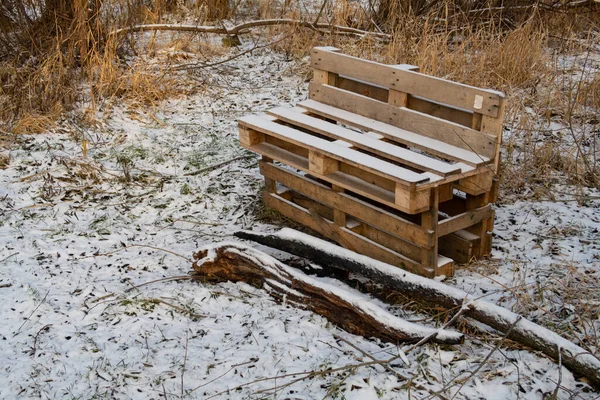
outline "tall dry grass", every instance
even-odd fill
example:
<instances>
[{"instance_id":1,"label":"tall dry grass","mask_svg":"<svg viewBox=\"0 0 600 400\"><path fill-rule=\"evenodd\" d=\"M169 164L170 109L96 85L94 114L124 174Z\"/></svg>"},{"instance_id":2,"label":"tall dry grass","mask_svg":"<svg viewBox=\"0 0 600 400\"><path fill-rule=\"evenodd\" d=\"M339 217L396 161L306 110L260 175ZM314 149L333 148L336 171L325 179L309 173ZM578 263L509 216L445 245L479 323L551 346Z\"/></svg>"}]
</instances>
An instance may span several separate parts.
<instances>
[{"instance_id":1,"label":"tall dry grass","mask_svg":"<svg viewBox=\"0 0 600 400\"><path fill-rule=\"evenodd\" d=\"M506 192L523 193L533 182L539 189L560 179L600 188L594 124L600 105L600 80L589 73L593 68L576 55L586 54L597 42L600 29L600 9L599 5L572 6L571 2L530 2L522 0L375 0L367 3L347 0L317 1L311 9L300 2L268 0L177 0L74 0L5 0L0 7L0 128L20 133L45 131L58 118L79 101L86 101L92 110L114 98L125 98L141 104L152 105L164 98L186 90L158 63L152 63L148 54L155 54L154 37L142 49L137 41L144 35L132 35L126 38L111 37L108 33L117 28L140 23L152 23L193 18L198 24L213 19L229 18L236 21L266 18L287 18L340 25L390 34L390 40L385 41L371 36L345 36L322 30L318 32L292 25L264 28L252 34L274 42L273 48L302 60L315 45L334 45L351 54L388 63L407 63L417 65L425 73L507 93L509 102L506 119L509 130L505 143L503 188ZM57 10L49 13L43 4L54 4ZM123 63L124 58L137 59L135 63ZM304 63L307 79L310 72ZM139 57L131 58L137 49ZM562 127L558 134L552 130Z\"/></svg>"},{"instance_id":2,"label":"tall dry grass","mask_svg":"<svg viewBox=\"0 0 600 400\"><path fill-rule=\"evenodd\" d=\"M116 29L137 24L161 22L166 13L173 12L186 3L202 14L202 18L224 18L229 14L228 1L220 0L192 1L156 0L4 0L0 4L0 129L16 133L37 133L46 131L67 111L77 104L86 103L93 109L113 98L126 98L145 105L153 105L158 101L183 90L177 79L166 74L164 64L148 62L138 52L145 53L135 37L118 37L110 34ZM151 39L148 48L155 44Z\"/></svg>"},{"instance_id":3,"label":"tall dry grass","mask_svg":"<svg viewBox=\"0 0 600 400\"><path fill-rule=\"evenodd\" d=\"M279 49L299 58L307 56L314 45L333 45L352 55L392 64L406 63L418 66L422 72L476 86L502 90L508 97L502 189L506 193L553 197L549 187L554 183L571 183L600 188L600 154L596 146L595 128L600 110L599 79L593 75L593 62L584 63L586 55L594 49L600 39L600 5L589 4L585 7L560 7L554 9L545 4L521 1L493 2L394 0L375 2L372 8L351 1L339 0L329 5L327 20L333 24L347 25L366 30L382 30L391 34L391 39L385 42L374 37L348 38L291 27L275 28L272 33L275 37L289 36L288 40L276 44ZM382 20L382 7L387 10Z\"/></svg>"}]
</instances>

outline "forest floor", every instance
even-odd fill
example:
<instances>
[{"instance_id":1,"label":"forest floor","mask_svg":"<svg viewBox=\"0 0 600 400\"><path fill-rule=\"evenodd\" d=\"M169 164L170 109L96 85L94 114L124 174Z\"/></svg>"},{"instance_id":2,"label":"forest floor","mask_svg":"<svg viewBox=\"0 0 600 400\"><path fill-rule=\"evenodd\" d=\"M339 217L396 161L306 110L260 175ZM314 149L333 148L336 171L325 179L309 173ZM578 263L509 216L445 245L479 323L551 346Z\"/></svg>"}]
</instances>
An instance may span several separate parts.
<instances>
[{"instance_id":1,"label":"forest floor","mask_svg":"<svg viewBox=\"0 0 600 400\"><path fill-rule=\"evenodd\" d=\"M471 322L464 325L466 344L454 346L429 344L411 350L392 368L414 378L407 382L380 366L367 366L304 380L285 387L295 372L326 369L368 361L368 357L336 337L340 337L380 360L410 348L351 335L329 324L323 317L274 302L265 291L240 283L199 283L186 280L149 282L188 274L191 269L191 255L204 245L229 240L239 228L269 231L293 224L261 206L262 180L257 167L258 157L242 149L238 143L236 118L278 105L293 105L307 97L307 58L298 62L264 47L220 65L194 72L199 88L195 94L163 101L150 108L115 103L110 113L97 112L97 125L84 128L66 117L52 133L16 136L10 144L10 164L0 171L0 312L4 321L0 327L0 399L51 398L206 399L210 398L353 399L442 398L487 399L598 398L600 394L553 360L509 342L493 353L476 375L466 380L503 337ZM554 200L506 194L497 207L492 258L457 268L456 276L445 282L518 312L598 354L600 347L600 191L558 184L551 187ZM399 316L433 326L437 322L430 315L381 302L361 294Z\"/></svg>"}]
</instances>

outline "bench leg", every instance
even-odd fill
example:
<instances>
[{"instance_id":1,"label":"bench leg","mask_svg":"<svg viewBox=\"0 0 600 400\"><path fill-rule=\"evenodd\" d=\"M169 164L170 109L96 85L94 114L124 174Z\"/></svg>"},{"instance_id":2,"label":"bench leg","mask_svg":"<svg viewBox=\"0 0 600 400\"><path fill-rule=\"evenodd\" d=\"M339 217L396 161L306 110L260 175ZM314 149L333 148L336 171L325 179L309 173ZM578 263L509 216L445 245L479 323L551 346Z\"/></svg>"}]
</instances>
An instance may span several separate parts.
<instances>
[{"instance_id":1,"label":"bench leg","mask_svg":"<svg viewBox=\"0 0 600 400\"><path fill-rule=\"evenodd\" d=\"M438 262L438 238L437 233L439 201L439 188L438 187L430 189L430 208L421 214L421 226L434 232L433 239L434 246L430 249L421 249L421 264L426 267L436 270Z\"/></svg>"},{"instance_id":2,"label":"bench leg","mask_svg":"<svg viewBox=\"0 0 600 400\"><path fill-rule=\"evenodd\" d=\"M487 233L492 231L494 219L493 216L480 222L466 229L480 238L478 245L473 247L473 256L480 257L487 255L491 252L491 235ZM488 192L480 195L467 195L466 205L467 211L469 211L489 204L491 192Z\"/></svg>"}]
</instances>

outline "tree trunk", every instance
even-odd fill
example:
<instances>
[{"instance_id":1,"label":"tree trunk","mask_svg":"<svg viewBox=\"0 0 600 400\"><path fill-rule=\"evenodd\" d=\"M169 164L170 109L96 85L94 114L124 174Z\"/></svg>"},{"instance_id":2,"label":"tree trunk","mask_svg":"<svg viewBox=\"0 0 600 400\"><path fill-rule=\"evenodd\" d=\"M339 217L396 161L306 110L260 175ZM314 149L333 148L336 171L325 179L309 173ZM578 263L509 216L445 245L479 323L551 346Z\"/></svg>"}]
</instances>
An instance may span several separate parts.
<instances>
[{"instance_id":1,"label":"tree trunk","mask_svg":"<svg viewBox=\"0 0 600 400\"><path fill-rule=\"evenodd\" d=\"M556 333L534 323L504 308L482 300L478 300L461 290L430 279L419 276L390 265L371 259L317 238L289 229L284 229L274 234L257 233L248 231L236 232L235 237L249 240L293 254L310 259L319 264L331 265L353 273L359 274L416 300L444 307L450 309L464 308L464 316L470 317L504 333L510 330L509 338L541 352L555 359L561 359L562 363L572 371L588 378L595 387L600 387L600 360L588 351L563 338Z\"/></svg>"},{"instance_id":2,"label":"tree trunk","mask_svg":"<svg viewBox=\"0 0 600 400\"><path fill-rule=\"evenodd\" d=\"M245 245L229 243L218 247L200 251L193 256L197 261L193 264L194 276L203 277L208 276L235 282L243 281L259 288L265 288L276 300L318 313L340 327L351 333L367 337L374 337L393 343L404 342L415 343L426 337L437 343L454 344L463 343L464 336L458 332L432 328L408 322L367 301L361 296L339 287L328 284L317 278L308 276L301 272L280 262L268 255Z\"/></svg>"}]
</instances>

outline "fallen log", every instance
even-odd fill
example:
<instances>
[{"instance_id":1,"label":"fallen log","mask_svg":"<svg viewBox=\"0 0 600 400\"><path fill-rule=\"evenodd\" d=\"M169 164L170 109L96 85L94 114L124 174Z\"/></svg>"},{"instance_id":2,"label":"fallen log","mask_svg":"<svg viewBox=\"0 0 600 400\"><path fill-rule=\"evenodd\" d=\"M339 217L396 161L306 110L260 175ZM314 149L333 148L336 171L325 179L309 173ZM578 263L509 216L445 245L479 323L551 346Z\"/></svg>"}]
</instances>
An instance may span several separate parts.
<instances>
[{"instance_id":1,"label":"fallen log","mask_svg":"<svg viewBox=\"0 0 600 400\"><path fill-rule=\"evenodd\" d=\"M404 342L415 343L430 336L433 342L448 344L458 344L464 342L464 336L459 332L433 328L408 322L365 300L363 296L324 282L320 279L307 276L302 272L286 265L266 254L245 245L237 243L223 243L201 250L195 254L192 277L214 277L235 282L242 281L257 287L266 289L273 297L282 302L318 313L346 331L366 337L374 337L390 342Z\"/></svg>"},{"instance_id":2,"label":"fallen log","mask_svg":"<svg viewBox=\"0 0 600 400\"><path fill-rule=\"evenodd\" d=\"M393 266L356 253L325 241L291 229L283 229L278 232L269 234L246 231L235 232L236 237L249 240L315 261L316 263L335 266L344 270L361 275L414 299L452 309L464 309L463 315L483 323L503 333L509 332L508 338L541 352L556 360L561 360L562 364L574 372L587 378L595 387L600 388L600 360L591 353L559 335L504 308L474 297L459 289L454 288L437 281L419 276Z\"/></svg>"},{"instance_id":3,"label":"fallen log","mask_svg":"<svg viewBox=\"0 0 600 400\"><path fill-rule=\"evenodd\" d=\"M367 31L345 26L322 23L314 23L307 21L291 19L267 19L245 22L229 28L222 26L206 26L194 25L172 24L147 24L131 26L115 30L108 35L113 36L117 36L134 32L155 31L181 31L199 33L210 33L217 34L238 35L244 33L253 28L260 27L283 25L290 25L302 27L326 33L332 33L347 34L361 36L372 36L385 39L390 39L391 35L380 32Z\"/></svg>"}]
</instances>

